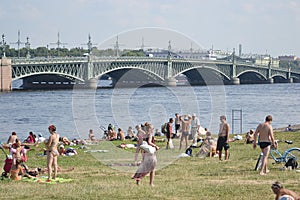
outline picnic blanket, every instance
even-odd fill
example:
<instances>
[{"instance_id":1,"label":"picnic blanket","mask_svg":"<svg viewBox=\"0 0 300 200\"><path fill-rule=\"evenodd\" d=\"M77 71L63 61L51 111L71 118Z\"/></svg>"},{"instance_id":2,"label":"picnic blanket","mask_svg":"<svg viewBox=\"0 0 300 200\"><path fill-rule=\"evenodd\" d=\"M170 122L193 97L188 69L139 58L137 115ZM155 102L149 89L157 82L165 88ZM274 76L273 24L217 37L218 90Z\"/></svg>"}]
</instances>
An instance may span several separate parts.
<instances>
[{"instance_id":1,"label":"picnic blanket","mask_svg":"<svg viewBox=\"0 0 300 200\"><path fill-rule=\"evenodd\" d=\"M74 179L72 179L56 178L55 180L51 179L51 182L47 182L47 177L42 177L30 178L24 177L23 176L22 181L27 182L43 183L48 184L52 184L63 183L70 182Z\"/></svg>"}]
</instances>

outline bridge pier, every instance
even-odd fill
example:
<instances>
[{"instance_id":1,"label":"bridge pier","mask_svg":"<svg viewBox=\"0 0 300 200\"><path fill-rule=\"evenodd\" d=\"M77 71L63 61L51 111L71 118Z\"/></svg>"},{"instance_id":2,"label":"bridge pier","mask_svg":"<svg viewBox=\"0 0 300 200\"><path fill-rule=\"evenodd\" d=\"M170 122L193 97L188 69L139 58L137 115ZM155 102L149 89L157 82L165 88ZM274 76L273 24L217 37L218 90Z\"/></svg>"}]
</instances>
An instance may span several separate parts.
<instances>
[{"instance_id":1,"label":"bridge pier","mask_svg":"<svg viewBox=\"0 0 300 200\"><path fill-rule=\"evenodd\" d=\"M233 77L231 81L233 85L239 85L240 83L240 79L236 77L234 77L234 79Z\"/></svg>"},{"instance_id":2,"label":"bridge pier","mask_svg":"<svg viewBox=\"0 0 300 200\"><path fill-rule=\"evenodd\" d=\"M293 78L289 78L288 80L287 78L288 83L293 83Z\"/></svg>"},{"instance_id":3,"label":"bridge pier","mask_svg":"<svg viewBox=\"0 0 300 200\"><path fill-rule=\"evenodd\" d=\"M91 89L97 89L97 79L93 78L89 79L87 82L86 80L85 86L86 88Z\"/></svg>"},{"instance_id":4,"label":"bridge pier","mask_svg":"<svg viewBox=\"0 0 300 200\"><path fill-rule=\"evenodd\" d=\"M0 60L0 91L11 91L12 89L12 72L11 59L5 58L7 57L2 57Z\"/></svg>"},{"instance_id":5,"label":"bridge pier","mask_svg":"<svg viewBox=\"0 0 300 200\"><path fill-rule=\"evenodd\" d=\"M274 79L273 78L269 78L267 81L267 83L273 84L274 83Z\"/></svg>"},{"instance_id":6,"label":"bridge pier","mask_svg":"<svg viewBox=\"0 0 300 200\"><path fill-rule=\"evenodd\" d=\"M174 87L178 84L176 84L176 79L173 77L169 78L165 80L165 85L168 86Z\"/></svg>"}]
</instances>

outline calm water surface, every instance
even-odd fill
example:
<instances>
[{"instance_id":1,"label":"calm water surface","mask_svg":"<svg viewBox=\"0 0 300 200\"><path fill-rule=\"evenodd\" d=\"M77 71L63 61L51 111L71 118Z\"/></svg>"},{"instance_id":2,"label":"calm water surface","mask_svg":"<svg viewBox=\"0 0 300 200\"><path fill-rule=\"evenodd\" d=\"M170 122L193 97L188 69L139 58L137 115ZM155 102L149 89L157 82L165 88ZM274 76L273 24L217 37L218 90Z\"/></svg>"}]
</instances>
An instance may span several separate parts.
<instances>
[{"instance_id":1,"label":"calm water surface","mask_svg":"<svg viewBox=\"0 0 300 200\"><path fill-rule=\"evenodd\" d=\"M90 128L94 129L96 136L101 137L103 133L99 128L101 125L106 127L110 123L127 130L128 126L133 126L147 121L153 124L155 128L159 128L170 117L174 117L174 113L189 114L195 113L199 116L202 127L207 127L214 133L218 133L219 115L226 115L231 126L233 125L232 110L242 110L242 133L246 132L250 129L256 128L257 124L264 121L265 116L269 114L273 115L273 127L283 127L289 124L300 124L300 84L264 84L260 85L243 85L184 87L175 87L169 88L165 87L145 88L102 89L92 90L76 90L16 91L5 93L0 93L0 141L5 142L12 131L16 131L19 137L25 139L30 130L37 134L41 133L48 138L47 128L49 124L56 124L59 134L72 138L87 138L88 131ZM240 117L238 112L234 112L234 133L240 133Z\"/></svg>"}]
</instances>

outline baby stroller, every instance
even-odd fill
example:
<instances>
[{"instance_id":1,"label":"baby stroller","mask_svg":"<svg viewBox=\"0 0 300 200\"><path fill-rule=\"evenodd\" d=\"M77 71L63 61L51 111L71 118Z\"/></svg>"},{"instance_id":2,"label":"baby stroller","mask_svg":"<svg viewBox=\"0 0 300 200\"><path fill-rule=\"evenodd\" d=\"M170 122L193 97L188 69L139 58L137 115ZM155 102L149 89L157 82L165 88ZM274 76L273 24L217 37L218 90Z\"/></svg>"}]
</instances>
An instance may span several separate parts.
<instances>
[{"instance_id":1,"label":"baby stroller","mask_svg":"<svg viewBox=\"0 0 300 200\"><path fill-rule=\"evenodd\" d=\"M8 174L9 174L13 163L13 159L12 156L7 154L4 150L2 145L0 145L1 150L2 150L6 157L5 161L4 161L5 163L3 168L4 172L1 175L2 178L8 178ZM21 166L23 167L26 172L28 172L28 168L24 162L28 161L27 160L27 156L26 155L22 155L22 161Z\"/></svg>"},{"instance_id":2,"label":"baby stroller","mask_svg":"<svg viewBox=\"0 0 300 200\"><path fill-rule=\"evenodd\" d=\"M9 173L12 166L13 160L11 156L7 155L7 154L4 150L2 145L0 145L1 150L2 150L6 157L5 161L4 161L5 163L3 169L4 171L1 175L1 177L3 177L7 178Z\"/></svg>"},{"instance_id":3,"label":"baby stroller","mask_svg":"<svg viewBox=\"0 0 300 200\"><path fill-rule=\"evenodd\" d=\"M100 126L100 128L104 133L103 139L107 139L108 137L108 131L104 126Z\"/></svg>"}]
</instances>

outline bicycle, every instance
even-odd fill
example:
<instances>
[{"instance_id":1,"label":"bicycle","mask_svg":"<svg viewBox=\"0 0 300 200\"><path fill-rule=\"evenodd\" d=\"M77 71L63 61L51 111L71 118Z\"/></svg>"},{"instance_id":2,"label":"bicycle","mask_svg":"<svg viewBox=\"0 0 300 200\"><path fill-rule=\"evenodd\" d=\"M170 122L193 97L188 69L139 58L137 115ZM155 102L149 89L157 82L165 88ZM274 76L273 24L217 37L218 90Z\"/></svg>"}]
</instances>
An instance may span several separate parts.
<instances>
[{"instance_id":1,"label":"bicycle","mask_svg":"<svg viewBox=\"0 0 300 200\"><path fill-rule=\"evenodd\" d=\"M296 165L297 166L300 159L300 148L296 147L288 148L289 145L294 143L291 141L286 140L285 143L287 143L287 148L283 153L283 154L277 149L273 147L271 147L270 154L271 158L275 161L276 164L283 163L286 165L289 160L292 159L295 161ZM262 163L263 153L260 153L255 166L255 170L257 170L261 169ZM281 141L277 141L278 144Z\"/></svg>"}]
</instances>

